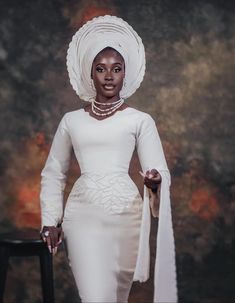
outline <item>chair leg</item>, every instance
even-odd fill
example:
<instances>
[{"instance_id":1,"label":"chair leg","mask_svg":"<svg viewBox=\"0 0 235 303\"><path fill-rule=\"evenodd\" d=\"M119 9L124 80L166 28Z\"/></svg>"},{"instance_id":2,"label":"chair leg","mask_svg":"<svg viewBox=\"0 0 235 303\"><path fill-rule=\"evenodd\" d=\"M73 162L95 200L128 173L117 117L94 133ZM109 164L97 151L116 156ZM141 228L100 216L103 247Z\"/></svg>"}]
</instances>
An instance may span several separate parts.
<instances>
[{"instance_id":1,"label":"chair leg","mask_svg":"<svg viewBox=\"0 0 235 303\"><path fill-rule=\"evenodd\" d=\"M3 246L1 246L0 249L0 303L3 303L4 294L6 278L7 276L8 264L9 252L7 247Z\"/></svg>"},{"instance_id":2,"label":"chair leg","mask_svg":"<svg viewBox=\"0 0 235 303\"><path fill-rule=\"evenodd\" d=\"M53 261L52 254L50 254L47 247L46 246L40 254L40 261L41 277L42 285L43 299L43 303L54 303L54 292L53 273Z\"/></svg>"}]
</instances>

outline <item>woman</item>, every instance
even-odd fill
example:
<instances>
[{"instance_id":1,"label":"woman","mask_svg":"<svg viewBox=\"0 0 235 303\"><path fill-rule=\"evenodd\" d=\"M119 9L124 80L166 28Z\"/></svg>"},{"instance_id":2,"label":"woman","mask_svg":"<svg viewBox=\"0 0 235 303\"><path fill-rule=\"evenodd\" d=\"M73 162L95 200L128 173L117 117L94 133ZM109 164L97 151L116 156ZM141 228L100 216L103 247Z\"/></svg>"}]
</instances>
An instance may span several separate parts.
<instances>
[{"instance_id":1,"label":"woman","mask_svg":"<svg viewBox=\"0 0 235 303\"><path fill-rule=\"evenodd\" d=\"M132 280L145 281L149 278L149 251L150 207L154 217L158 215L158 197L160 192L160 202L155 277L154 302L177 302L174 243L169 195L170 177L159 136L154 122L150 115L130 107L123 101L133 94L142 82L145 70L145 58L144 47L138 34L122 19L112 16L102 16L87 22L74 36L69 46L67 58L67 65L71 84L80 98L91 103L87 107L65 114L57 129L48 158L42 173L40 202L42 213L42 236L50 251L55 254L62 239L62 229L68 249L68 258L72 269L82 302L127 302ZM62 227L56 227L61 222L63 210L63 194L70 157L71 148L73 148L81 169L81 175L75 183L68 198L63 217ZM128 175L129 163L136 146L143 172L144 192L143 201L136 186Z\"/></svg>"}]
</instances>

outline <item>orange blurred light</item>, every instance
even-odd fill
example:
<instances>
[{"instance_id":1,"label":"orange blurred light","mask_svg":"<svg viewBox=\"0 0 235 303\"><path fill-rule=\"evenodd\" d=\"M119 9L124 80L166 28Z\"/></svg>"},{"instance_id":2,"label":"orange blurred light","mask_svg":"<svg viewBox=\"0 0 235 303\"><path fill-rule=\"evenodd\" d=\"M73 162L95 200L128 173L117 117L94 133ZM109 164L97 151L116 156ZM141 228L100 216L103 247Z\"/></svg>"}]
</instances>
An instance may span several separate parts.
<instances>
[{"instance_id":1,"label":"orange blurred light","mask_svg":"<svg viewBox=\"0 0 235 303\"><path fill-rule=\"evenodd\" d=\"M81 20L82 24L83 24L95 17L100 16L108 15L112 15L113 14L113 10L112 8L104 7L98 7L94 5L89 5L91 6L86 7L83 12L81 18L82 16Z\"/></svg>"},{"instance_id":2,"label":"orange blurred light","mask_svg":"<svg viewBox=\"0 0 235 303\"><path fill-rule=\"evenodd\" d=\"M38 132L33 137L25 139L19 145L19 152L15 154L12 162L13 178L11 188L12 198L14 202L12 206L9 210L12 221L19 228L29 227L38 228L40 227L40 206L39 202L40 184L40 174L46 160L50 147L46 142L44 133Z\"/></svg>"},{"instance_id":3,"label":"orange blurred light","mask_svg":"<svg viewBox=\"0 0 235 303\"><path fill-rule=\"evenodd\" d=\"M191 211L198 215L201 218L208 221L213 219L218 215L219 211L219 207L218 202L214 196L206 189L200 189L193 192L191 200L189 204Z\"/></svg>"},{"instance_id":4,"label":"orange blurred light","mask_svg":"<svg viewBox=\"0 0 235 303\"><path fill-rule=\"evenodd\" d=\"M107 15L115 15L115 9L111 7L97 6L97 5L92 4L90 5L86 5L82 8L78 8L74 13L73 11L70 17L70 26L76 29L77 29L87 22L95 17Z\"/></svg>"},{"instance_id":5,"label":"orange blurred light","mask_svg":"<svg viewBox=\"0 0 235 303\"><path fill-rule=\"evenodd\" d=\"M40 217L39 194L39 186L37 182L36 182L32 184L26 183L24 184L19 188L15 199L15 203L11 210L11 215L13 218L14 222L17 227L31 227L38 228L40 225Z\"/></svg>"}]
</instances>

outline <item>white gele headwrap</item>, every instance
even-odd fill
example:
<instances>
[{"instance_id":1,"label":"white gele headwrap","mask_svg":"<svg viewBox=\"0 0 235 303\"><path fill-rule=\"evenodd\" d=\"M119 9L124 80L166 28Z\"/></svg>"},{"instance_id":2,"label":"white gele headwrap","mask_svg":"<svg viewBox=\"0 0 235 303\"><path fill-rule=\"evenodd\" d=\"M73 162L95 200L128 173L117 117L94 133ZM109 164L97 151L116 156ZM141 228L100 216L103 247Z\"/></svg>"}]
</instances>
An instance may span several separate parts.
<instances>
[{"instance_id":1,"label":"white gele headwrap","mask_svg":"<svg viewBox=\"0 0 235 303\"><path fill-rule=\"evenodd\" d=\"M124 59L125 63L125 84L120 93L121 98L125 99L131 96L138 88L143 79L145 71L145 53L144 46L140 37L127 22L120 18L113 16L106 15L104 16L96 17L82 26L74 35L71 42L70 42L67 54L67 67L71 85L82 100L89 101L96 96L96 92L92 84L91 71L93 60L100 51L107 47L112 47L120 53Z\"/></svg>"}]
</instances>

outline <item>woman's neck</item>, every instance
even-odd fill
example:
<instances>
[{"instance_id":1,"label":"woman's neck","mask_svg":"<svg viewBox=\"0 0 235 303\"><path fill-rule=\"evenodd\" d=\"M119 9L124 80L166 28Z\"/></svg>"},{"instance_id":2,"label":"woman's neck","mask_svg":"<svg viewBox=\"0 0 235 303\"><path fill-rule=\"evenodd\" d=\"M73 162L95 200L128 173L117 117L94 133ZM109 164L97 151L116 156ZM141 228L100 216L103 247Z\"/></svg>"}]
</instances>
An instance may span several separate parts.
<instances>
[{"instance_id":1,"label":"woman's neck","mask_svg":"<svg viewBox=\"0 0 235 303\"><path fill-rule=\"evenodd\" d=\"M96 101L100 103L105 103L103 104L97 104L98 107L101 108L101 109L110 107L111 105L108 106L104 104L108 103L112 103L120 100L120 96L116 96L109 98L102 96L97 95L95 98L95 102Z\"/></svg>"}]
</instances>

